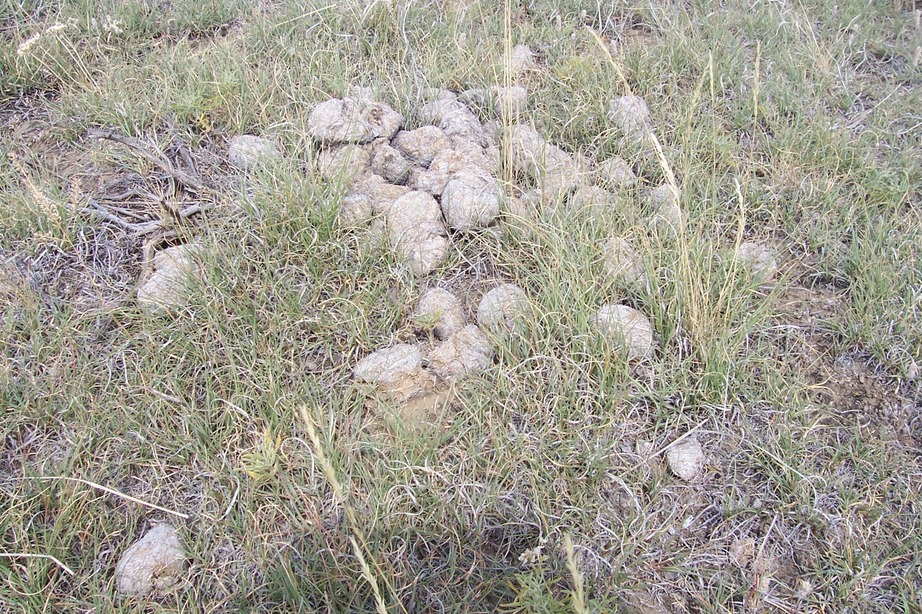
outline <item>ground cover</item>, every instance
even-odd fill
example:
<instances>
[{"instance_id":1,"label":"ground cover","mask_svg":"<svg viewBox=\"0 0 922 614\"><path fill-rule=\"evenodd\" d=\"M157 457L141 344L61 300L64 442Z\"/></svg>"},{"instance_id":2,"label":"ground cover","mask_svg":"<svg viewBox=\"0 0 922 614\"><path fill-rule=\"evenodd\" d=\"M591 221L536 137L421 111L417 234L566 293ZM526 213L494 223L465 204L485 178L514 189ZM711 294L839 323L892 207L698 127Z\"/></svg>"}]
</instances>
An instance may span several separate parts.
<instances>
[{"instance_id":1,"label":"ground cover","mask_svg":"<svg viewBox=\"0 0 922 614\"><path fill-rule=\"evenodd\" d=\"M909 2L600 3L580 2L0 2L0 410L0 610L9 611L804 612L912 612L922 609L920 488L922 321L921 9ZM369 131L334 138L316 126L318 104L351 98L370 115ZM144 302L156 274L183 287L164 310ZM374 172L387 179L355 182L339 148L343 139ZM160 557L159 580L145 589L127 576L144 556ZM386 377L369 358L398 347L402 368ZM379 134L389 109L402 116L401 133ZM456 153L437 163L426 154L428 140ZM650 116L624 115L641 96ZM419 142L400 135L427 126ZM439 249L407 247L410 236Z\"/></svg>"}]
</instances>

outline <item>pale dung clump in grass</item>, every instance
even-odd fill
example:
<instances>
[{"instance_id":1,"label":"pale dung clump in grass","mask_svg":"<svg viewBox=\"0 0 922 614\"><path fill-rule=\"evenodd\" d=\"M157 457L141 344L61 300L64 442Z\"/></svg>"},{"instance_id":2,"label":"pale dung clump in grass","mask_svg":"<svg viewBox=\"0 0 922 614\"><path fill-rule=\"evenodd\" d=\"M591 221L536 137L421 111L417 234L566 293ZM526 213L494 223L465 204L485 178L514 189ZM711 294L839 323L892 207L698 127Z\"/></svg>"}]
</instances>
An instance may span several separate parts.
<instances>
[{"instance_id":1,"label":"pale dung clump in grass","mask_svg":"<svg viewBox=\"0 0 922 614\"><path fill-rule=\"evenodd\" d=\"M159 524L150 530L124 553L115 568L115 575L118 591L126 596L145 597L150 594L162 597L167 594L181 581L181 577L187 565L187 557L176 529L166 524Z\"/></svg>"}]
</instances>

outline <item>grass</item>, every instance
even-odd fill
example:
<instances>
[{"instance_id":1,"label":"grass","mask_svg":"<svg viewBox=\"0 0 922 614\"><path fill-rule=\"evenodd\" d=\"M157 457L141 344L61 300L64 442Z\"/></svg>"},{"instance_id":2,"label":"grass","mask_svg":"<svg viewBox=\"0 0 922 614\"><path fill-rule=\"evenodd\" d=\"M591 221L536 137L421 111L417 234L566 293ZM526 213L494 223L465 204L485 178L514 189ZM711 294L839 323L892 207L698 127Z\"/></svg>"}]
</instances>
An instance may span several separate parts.
<instances>
[{"instance_id":1,"label":"grass","mask_svg":"<svg viewBox=\"0 0 922 614\"><path fill-rule=\"evenodd\" d=\"M922 609L920 466L922 392L913 366L922 362L922 281L919 12L910 2L725 3L715 12L711 3L471 2L19 2L0 0L0 258L0 489L1 611L369 611L450 612L758 611L913 612ZM414 279L389 251L335 224L343 187L326 183L311 170L315 147L305 133L313 104L366 84L416 126L423 90L516 82L503 67L512 45L522 43L538 53L539 66L516 81L530 91L526 117L553 143L596 160L621 154L644 184L621 192L611 216L558 215L522 231L452 237L455 251L431 277ZM412 309L420 292L440 279L467 292L466 309L500 280L519 283L532 299L526 327L494 340L497 358L489 370L458 385L437 429L421 430L372 404L350 375L357 361L376 349L418 337ZM153 190L174 206L198 201L129 149L85 137L91 127L111 127L176 157L183 148L219 195L208 215L175 224L168 242L201 241L206 274L182 315L168 319L145 316L132 300L146 241L79 212L105 185ZM189 572L178 592L159 601L118 598L113 577L116 561L157 520L178 526L190 558ZM659 343L655 360L633 365L593 333L592 315L605 302L626 302L650 317ZM629 89L649 104L665 160L645 156L623 140L604 115L609 102ZM644 256L652 287L628 290L602 280L601 245L613 233L628 237ZM688 221L680 239L651 229L641 191L664 181L674 172ZM277 164L245 177L224 161L227 139L240 133L267 134L285 154ZM759 285L726 255L743 239L774 245L782 268L776 284ZM702 441L708 464L699 482L683 483L666 467L665 448L691 431ZM168 214L144 197L126 205L147 219ZM189 516L183 519L88 485L86 481Z\"/></svg>"}]
</instances>

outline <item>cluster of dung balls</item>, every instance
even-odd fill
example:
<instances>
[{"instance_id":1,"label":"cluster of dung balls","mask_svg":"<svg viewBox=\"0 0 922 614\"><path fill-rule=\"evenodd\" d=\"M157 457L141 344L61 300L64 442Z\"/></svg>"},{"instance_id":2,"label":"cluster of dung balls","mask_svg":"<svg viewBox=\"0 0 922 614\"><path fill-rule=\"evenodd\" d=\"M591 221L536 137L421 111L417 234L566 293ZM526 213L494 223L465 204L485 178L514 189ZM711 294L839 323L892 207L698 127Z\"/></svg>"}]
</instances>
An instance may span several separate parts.
<instances>
[{"instance_id":1,"label":"cluster of dung balls","mask_svg":"<svg viewBox=\"0 0 922 614\"><path fill-rule=\"evenodd\" d=\"M596 163L549 143L534 127L521 120L528 105L528 91L516 85L454 92L435 89L424 93L425 102L416 112L419 126L409 130L404 115L377 99L369 88L353 87L347 96L317 103L308 117L307 132L316 145L315 170L325 181L338 182L346 188L337 212L341 229L364 229L387 245L414 276L429 277L446 259L453 235L497 227L502 219L535 220L560 208L605 214L618 199L611 192L639 183L628 162L616 156ZM460 299L434 281L419 299L416 317L433 322L437 344L433 347L402 344L379 350L362 359L353 371L357 380L376 386L401 402L487 367L493 358L490 339L497 329L510 329L530 303L526 292L514 284L502 284L486 293L479 302L476 324L465 322ZM202 247L192 244L169 248L155 256L152 273L138 291L139 304L155 314L183 305L187 292L183 280L194 270ZM629 359L651 358L655 351L654 327L644 313L624 304L601 305L593 319L598 331L620 346ZM636 151L651 150L656 140L645 100L630 94L611 101L607 117ZM627 237L610 236L602 247L604 273L622 286L649 287L646 263ZM643 190L652 225L663 232L682 233L686 221L679 190L673 183ZM247 134L230 139L228 161L247 171L280 156L278 148L267 138ZM734 255L754 275L768 280L778 269L772 252L758 243L742 243ZM529 188L505 185L498 179L502 150L515 175L527 179ZM526 48L515 48L522 71L534 65Z\"/></svg>"}]
</instances>

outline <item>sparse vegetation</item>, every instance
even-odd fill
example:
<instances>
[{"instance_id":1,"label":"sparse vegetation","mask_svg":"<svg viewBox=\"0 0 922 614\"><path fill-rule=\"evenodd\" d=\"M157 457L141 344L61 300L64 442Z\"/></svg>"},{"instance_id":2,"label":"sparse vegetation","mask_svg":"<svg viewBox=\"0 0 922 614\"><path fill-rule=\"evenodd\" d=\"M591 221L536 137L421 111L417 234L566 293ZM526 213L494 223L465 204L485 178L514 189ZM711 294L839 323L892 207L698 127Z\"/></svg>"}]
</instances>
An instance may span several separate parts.
<instances>
[{"instance_id":1,"label":"sparse vegetation","mask_svg":"<svg viewBox=\"0 0 922 614\"><path fill-rule=\"evenodd\" d=\"M919 612L922 606L922 171L922 8L907 0L882 1L619 3L589 1L191 1L153 2L0 0L0 607L0 611L661 612ZM339 214L349 180L321 174L307 119L317 104L347 92L363 85L419 128L429 88L515 92L516 100L481 105L482 118L529 125L553 147L563 193L577 167L611 160L603 184L615 195L600 214L597 190L577 209L509 199L547 179L547 156L520 173L509 146L500 152L501 218L492 228L450 232L447 255L431 274L415 276L373 229L350 228ZM484 293L511 283L525 292L513 325L488 334L493 363L438 394L420 424L352 376L358 362L380 348L441 338L439 313L416 312L421 294L438 285L454 292L469 323ZM162 520L177 529L188 566L167 596L119 597L114 568L127 549ZM166 316L149 313L135 299L157 251L196 240L190 303ZM603 305L627 305L649 319L656 343L652 358L630 359L617 340L598 335L596 317ZM658 145L611 120L611 101L631 94L644 98ZM245 171L228 161L229 140L243 134L263 136L272 155ZM681 214L667 225L652 222L660 196Z\"/></svg>"}]
</instances>

